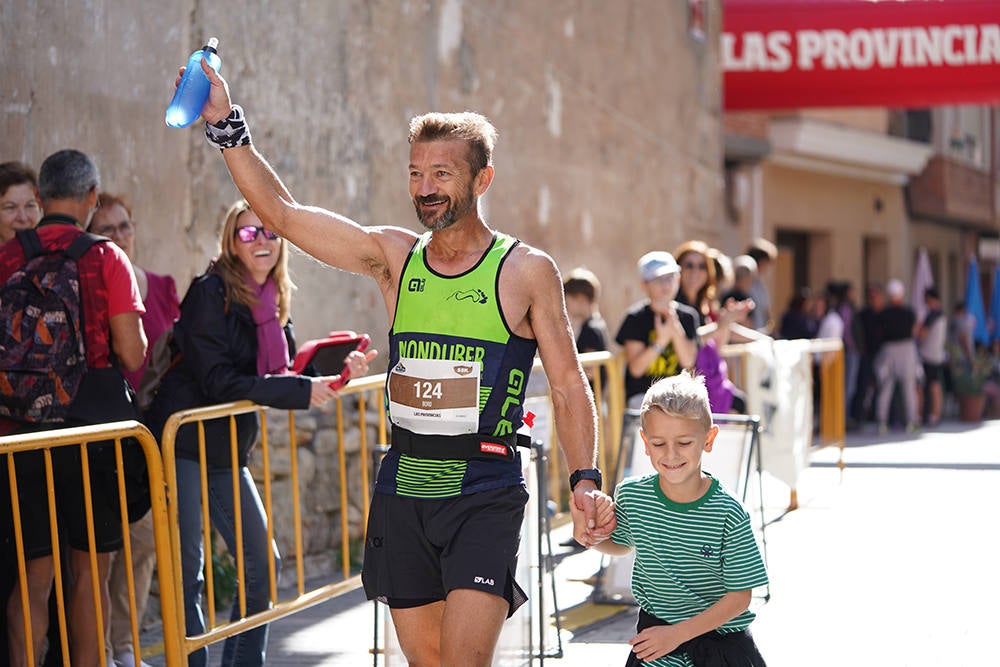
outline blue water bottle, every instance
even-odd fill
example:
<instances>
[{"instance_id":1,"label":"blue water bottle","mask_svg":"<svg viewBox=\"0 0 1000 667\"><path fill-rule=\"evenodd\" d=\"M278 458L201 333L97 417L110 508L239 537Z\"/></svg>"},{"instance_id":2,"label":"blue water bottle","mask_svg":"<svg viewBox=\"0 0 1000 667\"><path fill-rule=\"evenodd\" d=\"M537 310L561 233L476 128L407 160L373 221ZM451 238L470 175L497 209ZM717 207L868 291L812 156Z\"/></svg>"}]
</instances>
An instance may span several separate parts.
<instances>
[{"instance_id":1,"label":"blue water bottle","mask_svg":"<svg viewBox=\"0 0 1000 667\"><path fill-rule=\"evenodd\" d=\"M185 128L198 119L209 95L210 83L200 64L203 57L207 60L210 67L218 72L221 66L221 59L217 53L218 39L213 36L203 48L191 54L184 73L165 114L165 121L168 126L176 128Z\"/></svg>"}]
</instances>

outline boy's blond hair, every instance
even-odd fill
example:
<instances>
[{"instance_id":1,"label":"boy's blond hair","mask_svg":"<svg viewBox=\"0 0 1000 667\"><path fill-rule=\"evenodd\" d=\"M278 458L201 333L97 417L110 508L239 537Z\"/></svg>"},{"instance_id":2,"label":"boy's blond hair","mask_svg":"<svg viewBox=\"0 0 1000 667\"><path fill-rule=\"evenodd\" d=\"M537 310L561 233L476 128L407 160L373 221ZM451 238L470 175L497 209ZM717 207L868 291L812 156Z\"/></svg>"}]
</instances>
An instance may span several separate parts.
<instances>
[{"instance_id":1,"label":"boy's blond hair","mask_svg":"<svg viewBox=\"0 0 1000 667\"><path fill-rule=\"evenodd\" d=\"M707 390L703 376L694 376L686 370L677 375L662 379L654 383L645 394L641 405L640 418L644 427L646 414L653 409L657 409L669 416L697 421L706 431L712 429L713 423Z\"/></svg>"}]
</instances>

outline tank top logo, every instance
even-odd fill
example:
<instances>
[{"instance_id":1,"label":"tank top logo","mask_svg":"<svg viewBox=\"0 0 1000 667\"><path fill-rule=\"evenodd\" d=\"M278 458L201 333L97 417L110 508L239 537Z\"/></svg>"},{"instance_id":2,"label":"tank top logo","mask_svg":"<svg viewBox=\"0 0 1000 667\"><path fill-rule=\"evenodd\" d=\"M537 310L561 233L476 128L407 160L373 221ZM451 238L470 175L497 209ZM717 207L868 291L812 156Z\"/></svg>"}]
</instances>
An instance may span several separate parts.
<instances>
[{"instance_id":1,"label":"tank top logo","mask_svg":"<svg viewBox=\"0 0 1000 667\"><path fill-rule=\"evenodd\" d=\"M484 290L478 289L473 289L455 292L450 295L447 300L453 300L461 302L468 301L480 304L485 304L488 302L488 298Z\"/></svg>"}]
</instances>

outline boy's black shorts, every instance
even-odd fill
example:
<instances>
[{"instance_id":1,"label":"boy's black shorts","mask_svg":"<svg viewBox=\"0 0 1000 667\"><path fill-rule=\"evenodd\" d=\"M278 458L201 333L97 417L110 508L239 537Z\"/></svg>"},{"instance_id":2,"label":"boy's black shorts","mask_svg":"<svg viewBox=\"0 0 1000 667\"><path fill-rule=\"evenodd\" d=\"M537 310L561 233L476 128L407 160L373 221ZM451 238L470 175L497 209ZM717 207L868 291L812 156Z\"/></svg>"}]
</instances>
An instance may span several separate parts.
<instances>
[{"instance_id":1,"label":"boy's black shorts","mask_svg":"<svg viewBox=\"0 0 1000 667\"><path fill-rule=\"evenodd\" d=\"M42 451L29 451L14 454L25 559L29 560L51 555L52 549L45 465ZM55 513L60 531L64 531L73 550L85 551L89 549L80 449L74 446L56 448L52 452L53 479L55 491ZM113 473L109 473L106 460L108 451L98 453L91 451L88 456L90 474L95 536L95 551L101 553L117 551L123 546L121 522L118 506L118 490Z\"/></svg>"},{"instance_id":2,"label":"boy's black shorts","mask_svg":"<svg viewBox=\"0 0 1000 667\"><path fill-rule=\"evenodd\" d=\"M379 599L393 608L415 607L444 599L454 588L479 590L502 597L509 602L508 618L528 597L514 580L521 527L528 494L523 486L510 486L446 499L422 499L375 493L370 510L362 576L367 599Z\"/></svg>"}]
</instances>

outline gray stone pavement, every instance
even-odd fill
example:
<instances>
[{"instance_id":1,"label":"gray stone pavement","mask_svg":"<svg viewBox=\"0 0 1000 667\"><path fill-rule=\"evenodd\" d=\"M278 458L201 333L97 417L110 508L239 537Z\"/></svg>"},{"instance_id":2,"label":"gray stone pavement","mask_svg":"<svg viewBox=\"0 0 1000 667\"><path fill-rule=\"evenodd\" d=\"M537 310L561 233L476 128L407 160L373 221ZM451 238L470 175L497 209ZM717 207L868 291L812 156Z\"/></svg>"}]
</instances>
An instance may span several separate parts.
<instances>
[{"instance_id":1,"label":"gray stone pavement","mask_svg":"<svg viewBox=\"0 0 1000 667\"><path fill-rule=\"evenodd\" d=\"M1000 664L990 647L997 614L994 601L1000 598L1000 576L997 571L997 509L1000 505L1000 420L973 425L951 422L915 435L862 433L849 435L844 453L845 470L838 469L839 448L814 449L798 486L799 509L787 513L788 488L765 474L763 482L768 563L771 580L771 600L754 599L758 617L751 629L770 667L818 667L842 665L910 667ZM625 642L633 633L634 609L592 604L590 578L600 569L600 554L556 548L556 592L567 625L562 632L562 657L502 662L506 665L623 665L628 652ZM372 657L373 610L360 593L353 593L272 624L267 663L272 666L303 665L348 667L404 664L401 660ZM554 545L568 535L566 527L553 532ZM558 648L552 633L546 646L549 655Z\"/></svg>"}]
</instances>

